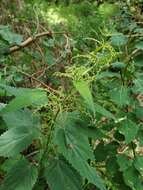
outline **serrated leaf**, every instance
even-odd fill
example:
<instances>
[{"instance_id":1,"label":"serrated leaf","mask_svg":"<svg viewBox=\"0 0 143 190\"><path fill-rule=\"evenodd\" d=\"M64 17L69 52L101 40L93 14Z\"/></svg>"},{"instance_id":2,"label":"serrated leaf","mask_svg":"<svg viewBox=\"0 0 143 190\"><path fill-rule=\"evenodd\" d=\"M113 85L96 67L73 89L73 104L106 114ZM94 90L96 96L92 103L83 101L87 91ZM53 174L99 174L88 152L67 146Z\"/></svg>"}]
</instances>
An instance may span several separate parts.
<instances>
[{"instance_id":1,"label":"serrated leaf","mask_svg":"<svg viewBox=\"0 0 143 190\"><path fill-rule=\"evenodd\" d=\"M36 129L38 128L30 128L29 126L27 127L18 127L12 128L5 132L0 136L0 156L8 157L12 156L16 156L17 155L22 151L29 145L31 144L33 140L39 136L39 130Z\"/></svg>"},{"instance_id":2,"label":"serrated leaf","mask_svg":"<svg viewBox=\"0 0 143 190\"><path fill-rule=\"evenodd\" d=\"M130 167L129 169L125 170L123 174L124 180L126 184L127 185L133 190L141 190L143 189L143 185L142 181L139 177L139 173L138 172L134 167Z\"/></svg>"},{"instance_id":3,"label":"serrated leaf","mask_svg":"<svg viewBox=\"0 0 143 190\"><path fill-rule=\"evenodd\" d=\"M135 44L135 48L143 50L143 41L140 41Z\"/></svg>"},{"instance_id":4,"label":"serrated leaf","mask_svg":"<svg viewBox=\"0 0 143 190\"><path fill-rule=\"evenodd\" d=\"M116 88L115 88L111 90L109 94L110 94L111 100L115 102L115 103L121 107L129 104L129 92L127 88L123 86L121 86Z\"/></svg>"},{"instance_id":5,"label":"serrated leaf","mask_svg":"<svg viewBox=\"0 0 143 190\"><path fill-rule=\"evenodd\" d=\"M111 64L111 67L114 69L121 69L125 68L126 64L125 66L125 63L121 62L115 62Z\"/></svg>"},{"instance_id":6,"label":"serrated leaf","mask_svg":"<svg viewBox=\"0 0 143 190\"><path fill-rule=\"evenodd\" d=\"M73 114L74 113L61 113L57 119L56 124L55 122L54 142L58 147L58 151L65 157L80 174L82 176L86 178L92 183L96 185L99 189L103 190L106 188L105 187L102 180L97 173L95 169L91 167L87 164L87 160L89 159L93 160L94 158L91 148L88 141L88 136L85 134L79 132L77 126L80 125L79 120Z\"/></svg>"},{"instance_id":7,"label":"serrated leaf","mask_svg":"<svg viewBox=\"0 0 143 190\"><path fill-rule=\"evenodd\" d=\"M9 170L8 174L7 174L3 184L2 183L2 188L1 186L0 190L32 190L34 185L36 182L38 176L38 172L36 167L31 164L26 160L23 160L25 159L19 161Z\"/></svg>"},{"instance_id":8,"label":"serrated leaf","mask_svg":"<svg viewBox=\"0 0 143 190\"><path fill-rule=\"evenodd\" d=\"M114 78L112 77L120 78L120 75L117 73L106 71L99 73L96 75L96 80L99 80L103 78Z\"/></svg>"},{"instance_id":9,"label":"serrated leaf","mask_svg":"<svg viewBox=\"0 0 143 190\"><path fill-rule=\"evenodd\" d=\"M15 96L19 96L24 93L27 93L32 92L30 91L35 89L23 88L18 88L9 86L4 84L0 84L0 90L5 92L3 93L7 96L13 96L11 95Z\"/></svg>"},{"instance_id":10,"label":"serrated leaf","mask_svg":"<svg viewBox=\"0 0 143 190\"><path fill-rule=\"evenodd\" d=\"M94 112L95 111L94 108L94 104L92 95L88 84L86 81L74 81L74 85L77 90L77 92L78 90L81 96L82 96L89 107L89 109L90 109Z\"/></svg>"},{"instance_id":11,"label":"serrated leaf","mask_svg":"<svg viewBox=\"0 0 143 190\"><path fill-rule=\"evenodd\" d=\"M79 134L80 130L78 130L78 122L80 126L80 121L76 112L70 113L64 112L66 113L61 113L59 114L55 123L55 125L54 142L60 146L60 150L63 152L68 152L69 158L71 155L71 158L74 154L80 156L85 160L92 159L93 161L94 157L91 148L88 141L88 137L86 134L80 133Z\"/></svg>"},{"instance_id":12,"label":"serrated leaf","mask_svg":"<svg viewBox=\"0 0 143 190\"><path fill-rule=\"evenodd\" d=\"M23 91L20 89L20 92L17 91L17 95L14 99L10 101L10 103L5 106L1 111L2 113L6 113L18 110L25 107L33 105L31 106L38 106L45 105L47 102L47 95L45 91L39 90L34 90L34 89Z\"/></svg>"},{"instance_id":13,"label":"serrated leaf","mask_svg":"<svg viewBox=\"0 0 143 190\"><path fill-rule=\"evenodd\" d=\"M82 177L88 179L89 182L93 184L101 190L106 190L104 183L102 179L96 170L96 169L90 166L89 165L88 163L78 157L75 157L71 158L70 156L70 158L64 154L63 154L64 156L72 165L80 174Z\"/></svg>"},{"instance_id":14,"label":"serrated leaf","mask_svg":"<svg viewBox=\"0 0 143 190\"><path fill-rule=\"evenodd\" d=\"M133 140L134 140L137 134L139 129L137 125L133 121L129 120L124 120L126 121L122 122L121 127L120 126L119 131L125 136L125 140L127 144L131 142Z\"/></svg>"},{"instance_id":15,"label":"serrated leaf","mask_svg":"<svg viewBox=\"0 0 143 190\"><path fill-rule=\"evenodd\" d=\"M133 89L133 92L138 93L143 93L143 75L141 74L140 73L134 81L133 80L134 84L134 85L132 89Z\"/></svg>"},{"instance_id":16,"label":"serrated leaf","mask_svg":"<svg viewBox=\"0 0 143 190\"><path fill-rule=\"evenodd\" d=\"M106 136L102 130L97 128L90 127L86 127L80 126L82 127L78 127L78 131L79 129L80 133L84 133L85 134L90 138L94 139L95 140L105 138Z\"/></svg>"},{"instance_id":17,"label":"serrated leaf","mask_svg":"<svg viewBox=\"0 0 143 190\"><path fill-rule=\"evenodd\" d=\"M97 112L106 117L110 119L116 120L115 116L110 112L103 107L96 103L94 104L95 106L96 113Z\"/></svg>"},{"instance_id":18,"label":"serrated leaf","mask_svg":"<svg viewBox=\"0 0 143 190\"><path fill-rule=\"evenodd\" d=\"M36 116L33 116L30 110L26 109L24 110L18 110L14 112L7 112L9 113L2 114L2 117L6 124L8 128L20 127L24 127L24 126L28 127L32 127L40 125L39 120L40 119Z\"/></svg>"},{"instance_id":19,"label":"serrated leaf","mask_svg":"<svg viewBox=\"0 0 143 190\"><path fill-rule=\"evenodd\" d=\"M20 44L21 43L23 39L22 35L21 35L11 32L9 27L8 26L4 26L2 27L1 25L0 30L0 36L10 44Z\"/></svg>"},{"instance_id":20,"label":"serrated leaf","mask_svg":"<svg viewBox=\"0 0 143 190\"><path fill-rule=\"evenodd\" d=\"M94 103L92 95L88 85L86 81L76 81L75 80L74 85L79 92L81 96L85 99L86 102L89 107L93 112L94 113L95 111L101 114L102 115L107 116L105 117L110 118L115 119L114 115L104 108L98 104L96 102L96 104Z\"/></svg>"},{"instance_id":21,"label":"serrated leaf","mask_svg":"<svg viewBox=\"0 0 143 190\"><path fill-rule=\"evenodd\" d=\"M128 40L128 39L124 34L120 33L116 33L112 35L111 40L111 44L115 46L120 46L118 47L122 46L126 45L126 44Z\"/></svg>"},{"instance_id":22,"label":"serrated leaf","mask_svg":"<svg viewBox=\"0 0 143 190\"><path fill-rule=\"evenodd\" d=\"M119 154L118 156L117 154L117 162L120 167L120 171L124 171L132 166L133 162L132 160L127 157L127 156L123 154Z\"/></svg>"},{"instance_id":23,"label":"serrated leaf","mask_svg":"<svg viewBox=\"0 0 143 190\"><path fill-rule=\"evenodd\" d=\"M143 174L143 156L136 156L134 163L135 168L141 173L142 176Z\"/></svg>"},{"instance_id":24,"label":"serrated leaf","mask_svg":"<svg viewBox=\"0 0 143 190\"><path fill-rule=\"evenodd\" d=\"M65 190L82 190L81 178L80 177L78 173L65 161L59 158L56 158L50 161L48 166L46 167L44 176L45 176L47 183L48 183L51 190L60 190L58 189Z\"/></svg>"}]
</instances>

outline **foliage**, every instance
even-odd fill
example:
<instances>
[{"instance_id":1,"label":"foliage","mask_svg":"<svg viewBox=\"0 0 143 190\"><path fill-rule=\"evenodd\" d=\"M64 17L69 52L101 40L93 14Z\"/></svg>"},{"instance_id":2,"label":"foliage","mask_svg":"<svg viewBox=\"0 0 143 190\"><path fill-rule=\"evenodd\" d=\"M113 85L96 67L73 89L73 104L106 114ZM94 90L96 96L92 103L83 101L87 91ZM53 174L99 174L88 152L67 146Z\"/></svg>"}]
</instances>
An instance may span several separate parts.
<instances>
[{"instance_id":1,"label":"foliage","mask_svg":"<svg viewBox=\"0 0 143 190\"><path fill-rule=\"evenodd\" d=\"M142 149L143 143L143 83L142 62L143 52L142 1L122 1L115 3L111 1L64 1L30 1L15 1L10 4L5 0L0 7L2 14L0 32L0 114L0 190L41 190L45 189L56 190L90 190L94 189L105 190L143 190L143 153ZM32 41L27 45L22 45L29 36ZM48 27L51 35L43 35ZM41 35L38 40L34 37L37 33ZM18 51L12 52L14 47L18 47Z\"/></svg>"}]
</instances>

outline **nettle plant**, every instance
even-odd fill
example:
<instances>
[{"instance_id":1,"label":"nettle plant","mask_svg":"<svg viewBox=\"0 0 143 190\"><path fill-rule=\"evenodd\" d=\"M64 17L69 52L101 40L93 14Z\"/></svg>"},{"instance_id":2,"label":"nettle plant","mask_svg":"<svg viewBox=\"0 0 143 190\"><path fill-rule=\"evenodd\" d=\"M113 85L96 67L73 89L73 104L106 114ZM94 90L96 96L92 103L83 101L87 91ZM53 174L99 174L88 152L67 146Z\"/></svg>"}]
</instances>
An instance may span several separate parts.
<instances>
[{"instance_id":1,"label":"nettle plant","mask_svg":"<svg viewBox=\"0 0 143 190\"><path fill-rule=\"evenodd\" d=\"M1 165L0 170L1 190L41 190L45 189L56 190L85 190L97 189L104 190L108 189L117 190L143 190L143 154L142 150L143 140L143 106L142 102L143 86L142 59L143 42L141 37L136 40L136 36L141 36L142 29L133 22L128 29L131 35L124 35L127 31L120 32L114 31L104 31L105 38L107 37L108 43L98 42L94 51L73 58L76 64L67 67L65 73L55 73L55 75L64 85L57 90L51 91L51 89L38 89L18 88L0 84L0 93L1 99L0 110L1 127L0 128L0 157Z\"/></svg>"},{"instance_id":2,"label":"nettle plant","mask_svg":"<svg viewBox=\"0 0 143 190\"><path fill-rule=\"evenodd\" d=\"M52 190L67 190L71 189L75 190L90 189L96 188L101 190L110 189L117 190L122 189L143 190L143 158L141 146L143 145L143 128L142 121L143 111L141 97L143 90L143 77L141 68L142 64L140 57L142 52L142 41L136 42L135 48L128 51L133 51L132 56L125 59L124 48L127 43L126 38L122 33L117 35L113 35L111 39L112 44L116 40L115 49L109 48L112 45L103 45L95 51L89 54L88 59L88 65L75 65L67 68L65 73L55 73L56 76L65 78L66 83L68 80L68 89L50 92L49 90L41 89L35 89L17 88L8 86L1 84L0 89L1 97L7 100L6 104L1 104L0 112L1 120L0 153L2 165L1 170L5 176L2 181L1 190L27 190L48 188ZM100 69L96 66L96 62L102 62L105 60ZM106 58L110 56L109 63ZM113 61L120 58L120 61ZM118 50L120 44L120 53Z\"/></svg>"}]
</instances>

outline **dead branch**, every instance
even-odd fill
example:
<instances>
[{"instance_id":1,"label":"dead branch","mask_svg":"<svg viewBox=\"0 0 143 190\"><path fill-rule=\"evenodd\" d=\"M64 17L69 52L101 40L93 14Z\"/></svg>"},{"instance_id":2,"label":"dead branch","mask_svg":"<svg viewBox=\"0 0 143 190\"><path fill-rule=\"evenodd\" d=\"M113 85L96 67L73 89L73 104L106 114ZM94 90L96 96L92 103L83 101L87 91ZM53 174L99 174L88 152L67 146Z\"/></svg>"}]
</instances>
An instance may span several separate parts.
<instances>
[{"instance_id":1,"label":"dead branch","mask_svg":"<svg viewBox=\"0 0 143 190\"><path fill-rule=\"evenodd\" d=\"M36 36L30 37L21 43L21 44L10 47L9 52L8 50L7 54L11 54L25 47L26 47L37 40L38 39L42 37L47 36L48 38L52 38L53 36L53 34L64 34L64 31L63 33L61 32L56 32L52 33L51 31L46 31L48 32L44 32L34 35Z\"/></svg>"}]
</instances>

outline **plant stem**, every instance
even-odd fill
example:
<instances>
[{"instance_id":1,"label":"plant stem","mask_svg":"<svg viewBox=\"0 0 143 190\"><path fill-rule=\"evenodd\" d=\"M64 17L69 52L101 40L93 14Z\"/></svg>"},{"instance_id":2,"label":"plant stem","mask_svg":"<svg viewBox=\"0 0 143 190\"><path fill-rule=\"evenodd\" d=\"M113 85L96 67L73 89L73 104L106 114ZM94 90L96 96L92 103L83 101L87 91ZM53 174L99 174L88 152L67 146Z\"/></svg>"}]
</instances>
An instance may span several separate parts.
<instances>
[{"instance_id":1,"label":"plant stem","mask_svg":"<svg viewBox=\"0 0 143 190\"><path fill-rule=\"evenodd\" d=\"M47 150L46 153L50 152L49 151L49 147L52 137L54 127L54 123L56 120L58 114L60 110L61 109L58 109L53 119L53 122L50 129L50 134L48 139L47 137L46 150Z\"/></svg>"},{"instance_id":2,"label":"plant stem","mask_svg":"<svg viewBox=\"0 0 143 190\"><path fill-rule=\"evenodd\" d=\"M125 83L124 78L121 70L120 73L120 74L123 86L124 86Z\"/></svg>"},{"instance_id":3,"label":"plant stem","mask_svg":"<svg viewBox=\"0 0 143 190\"><path fill-rule=\"evenodd\" d=\"M43 168L44 170L43 165L43 161L45 157L49 152L49 145L51 141L53 132L54 124L55 121L60 110L61 109L58 109L54 117L53 122L51 125L50 131L50 135L47 135L45 136L46 140L46 144L43 151L41 158L39 162L39 175L38 177L39 181L41 177L42 179L43 173Z\"/></svg>"},{"instance_id":4,"label":"plant stem","mask_svg":"<svg viewBox=\"0 0 143 190\"><path fill-rule=\"evenodd\" d=\"M134 159L136 156L136 154L133 142L131 142L132 152L133 150Z\"/></svg>"}]
</instances>

